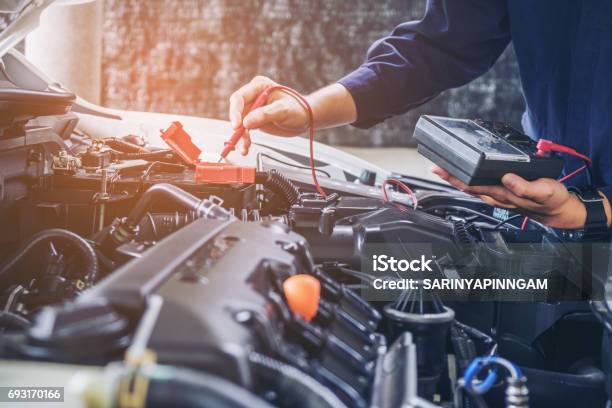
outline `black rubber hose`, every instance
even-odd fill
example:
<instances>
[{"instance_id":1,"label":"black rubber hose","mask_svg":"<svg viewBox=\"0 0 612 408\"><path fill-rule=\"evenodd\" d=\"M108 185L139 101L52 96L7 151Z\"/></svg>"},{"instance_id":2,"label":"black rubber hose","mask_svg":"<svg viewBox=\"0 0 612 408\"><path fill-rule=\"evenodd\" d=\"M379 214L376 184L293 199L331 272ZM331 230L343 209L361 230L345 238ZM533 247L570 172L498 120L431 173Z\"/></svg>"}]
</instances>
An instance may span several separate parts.
<instances>
[{"instance_id":1,"label":"black rubber hose","mask_svg":"<svg viewBox=\"0 0 612 408\"><path fill-rule=\"evenodd\" d=\"M481 342L486 346L492 349L496 344L495 340L490 336L479 330L473 327L469 326L455 320L454 325L464 332L469 336Z\"/></svg>"},{"instance_id":2,"label":"black rubber hose","mask_svg":"<svg viewBox=\"0 0 612 408\"><path fill-rule=\"evenodd\" d=\"M128 215L126 219L127 224L131 227L136 227L144 216L150 211L153 204L158 201L171 200L185 209L195 211L200 204L201 200L195 196L176 186L165 183L160 183L152 186L144 192L139 200Z\"/></svg>"},{"instance_id":3,"label":"black rubber hose","mask_svg":"<svg viewBox=\"0 0 612 408\"><path fill-rule=\"evenodd\" d=\"M181 212L177 211L173 213L147 213L140 222L138 228L137 241L158 241L169 235L175 231L189 224L197 218L193 211Z\"/></svg>"},{"instance_id":4,"label":"black rubber hose","mask_svg":"<svg viewBox=\"0 0 612 408\"><path fill-rule=\"evenodd\" d=\"M95 282L97 278L99 270L98 260L91 244L78 235L70 231L62 229L46 229L34 235L24 244L20 248L12 257L4 261L0 267L0 287L6 287L19 277L13 276L16 270L15 267L29 253L38 246L45 242L52 240L61 240L71 243L80 253L85 263L85 268L86 272L84 276L91 282Z\"/></svg>"},{"instance_id":5,"label":"black rubber hose","mask_svg":"<svg viewBox=\"0 0 612 408\"><path fill-rule=\"evenodd\" d=\"M150 380L146 402L146 408L179 407L189 408L204 407L245 408L273 408L267 402L243 388L226 380L209 374L188 369L163 366L157 366L153 372L146 374Z\"/></svg>"},{"instance_id":6,"label":"black rubber hose","mask_svg":"<svg viewBox=\"0 0 612 408\"><path fill-rule=\"evenodd\" d=\"M451 343L456 356L457 364L460 374L462 374L469 364L477 355L476 349L473 341L456 327L451 327Z\"/></svg>"},{"instance_id":7,"label":"black rubber hose","mask_svg":"<svg viewBox=\"0 0 612 408\"><path fill-rule=\"evenodd\" d=\"M249 360L254 370L254 377L262 380L267 387L272 383L280 398L289 398L290 401L281 401L282 406L291 406L307 408L340 408L345 407L344 403L326 387L322 385L311 377L296 368L256 352L252 352L249 356Z\"/></svg>"},{"instance_id":8,"label":"black rubber hose","mask_svg":"<svg viewBox=\"0 0 612 408\"><path fill-rule=\"evenodd\" d=\"M224 208L210 200L204 199L202 200L186 191L176 186L166 183L160 183L154 185L144 192L139 200L126 218L126 222L129 227L135 229L146 214L150 211L153 204L158 201L170 200L182 207L190 211L194 211L194 217L198 217L203 216L210 219L229 219L230 215Z\"/></svg>"},{"instance_id":9,"label":"black rubber hose","mask_svg":"<svg viewBox=\"0 0 612 408\"><path fill-rule=\"evenodd\" d=\"M286 177L275 170L271 170L266 172L257 172L256 177L256 183L261 184L283 197L290 206L298 203L300 195L298 188L288 179Z\"/></svg>"}]
</instances>

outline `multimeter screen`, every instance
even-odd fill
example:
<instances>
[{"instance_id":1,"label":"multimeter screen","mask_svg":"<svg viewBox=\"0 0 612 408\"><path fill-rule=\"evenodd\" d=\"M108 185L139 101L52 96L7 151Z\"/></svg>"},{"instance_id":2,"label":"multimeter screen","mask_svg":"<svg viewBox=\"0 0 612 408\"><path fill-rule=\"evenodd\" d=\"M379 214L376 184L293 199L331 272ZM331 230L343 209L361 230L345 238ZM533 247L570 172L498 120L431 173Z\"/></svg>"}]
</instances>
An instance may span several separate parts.
<instances>
[{"instance_id":1,"label":"multimeter screen","mask_svg":"<svg viewBox=\"0 0 612 408\"><path fill-rule=\"evenodd\" d=\"M457 138L462 140L467 144L485 154L486 159L491 160L531 161L529 156L501 138L496 136L471 120L436 117L431 117L438 125Z\"/></svg>"}]
</instances>

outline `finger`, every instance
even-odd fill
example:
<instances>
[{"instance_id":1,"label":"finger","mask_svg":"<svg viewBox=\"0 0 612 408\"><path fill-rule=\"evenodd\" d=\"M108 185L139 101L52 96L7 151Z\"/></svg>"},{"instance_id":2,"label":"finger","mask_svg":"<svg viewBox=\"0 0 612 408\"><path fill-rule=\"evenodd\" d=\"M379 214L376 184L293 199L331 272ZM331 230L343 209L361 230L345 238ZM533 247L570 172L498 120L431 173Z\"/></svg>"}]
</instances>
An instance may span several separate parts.
<instances>
[{"instance_id":1,"label":"finger","mask_svg":"<svg viewBox=\"0 0 612 408\"><path fill-rule=\"evenodd\" d=\"M518 189L524 196L519 196L505 186L470 186L464 183L455 177L450 175L446 171L434 167L433 171L447 181L447 182L461 191L480 197L486 203L493 206L511 209L519 208L536 213L540 213L545 210L542 203L533 199L534 192ZM547 185L546 187L538 189L535 195L545 198L551 198L548 194L548 190L552 191L551 185ZM528 182L523 180L526 184L534 184Z\"/></svg>"},{"instance_id":2,"label":"finger","mask_svg":"<svg viewBox=\"0 0 612 408\"><path fill-rule=\"evenodd\" d=\"M250 147L252 143L251 138L249 132L245 130L242 137L242 142L243 140L241 155L246 156L248 154Z\"/></svg>"},{"instance_id":3,"label":"finger","mask_svg":"<svg viewBox=\"0 0 612 408\"><path fill-rule=\"evenodd\" d=\"M229 118L233 128L235 129L239 127L242 121L243 114L245 107L253 103L260 93L269 85L274 82L265 77L257 76L252 81L235 91L230 97Z\"/></svg>"},{"instance_id":4,"label":"finger","mask_svg":"<svg viewBox=\"0 0 612 408\"><path fill-rule=\"evenodd\" d=\"M486 204L508 208L512 208L516 206L507 198L507 192L505 188L500 186L470 186L453 176L443 169L437 166L433 166L432 171L457 189L463 192L481 197L481 196L485 196L489 197L489 202L482 200L488 203Z\"/></svg>"},{"instance_id":5,"label":"finger","mask_svg":"<svg viewBox=\"0 0 612 408\"><path fill-rule=\"evenodd\" d=\"M273 123L267 125L265 125L259 128L259 130L276 136L287 137L293 137L298 135L299 134L294 131L290 130L286 130L278 126Z\"/></svg>"},{"instance_id":6,"label":"finger","mask_svg":"<svg viewBox=\"0 0 612 408\"><path fill-rule=\"evenodd\" d=\"M468 188L464 191L473 195L477 195L478 196L482 195L490 197L494 199L498 202L505 204L505 205L512 204L512 202L509 198L510 193L505 187L501 186L468 186Z\"/></svg>"},{"instance_id":7,"label":"finger","mask_svg":"<svg viewBox=\"0 0 612 408\"><path fill-rule=\"evenodd\" d=\"M437 175L444 180L447 180L450 176L450 175L447 171L440 167L436 165L434 165L431 167L431 171L435 174Z\"/></svg>"},{"instance_id":8,"label":"finger","mask_svg":"<svg viewBox=\"0 0 612 408\"><path fill-rule=\"evenodd\" d=\"M530 182L514 174L508 173L502 177L502 182L507 189L512 192L515 196L532 201L538 204L544 204L554 195L554 187L547 180L543 179Z\"/></svg>"},{"instance_id":9,"label":"finger","mask_svg":"<svg viewBox=\"0 0 612 408\"><path fill-rule=\"evenodd\" d=\"M503 187L496 186L496 188L487 188L488 191L485 194L496 200L500 204L499 206L506 208L514 208L521 209L524 211L536 213L543 213L546 209L544 205L526 198L523 198L516 195L511 191Z\"/></svg>"},{"instance_id":10,"label":"finger","mask_svg":"<svg viewBox=\"0 0 612 408\"><path fill-rule=\"evenodd\" d=\"M467 190L471 187L457 178L449 174L443 179L459 190L465 192L470 192Z\"/></svg>"},{"instance_id":11,"label":"finger","mask_svg":"<svg viewBox=\"0 0 612 408\"><path fill-rule=\"evenodd\" d=\"M281 101L277 101L252 111L244 118L243 123L246 129L257 129L265 125L273 123L275 121L280 121L287 112L285 104Z\"/></svg>"},{"instance_id":12,"label":"finger","mask_svg":"<svg viewBox=\"0 0 612 408\"><path fill-rule=\"evenodd\" d=\"M497 201L490 197L485 195L480 195L479 197L482 201L491 206L495 206L494 207L498 206L499 203Z\"/></svg>"},{"instance_id":13,"label":"finger","mask_svg":"<svg viewBox=\"0 0 612 408\"><path fill-rule=\"evenodd\" d=\"M230 122L233 129L237 129L241 123L242 113L244 109L245 105L243 96L237 92L241 90L235 92L230 96L229 117Z\"/></svg>"},{"instance_id":14,"label":"finger","mask_svg":"<svg viewBox=\"0 0 612 408\"><path fill-rule=\"evenodd\" d=\"M510 209L515 209L518 207L517 206L509 202L502 202L495 199L489 196L485 195L479 195L478 197L482 200L487 204L494 207L498 207Z\"/></svg>"},{"instance_id":15,"label":"finger","mask_svg":"<svg viewBox=\"0 0 612 408\"><path fill-rule=\"evenodd\" d=\"M465 191L469 189L469 186L457 178L453 176L448 172L442 168L434 164L431 168L432 172L456 188L462 191Z\"/></svg>"}]
</instances>

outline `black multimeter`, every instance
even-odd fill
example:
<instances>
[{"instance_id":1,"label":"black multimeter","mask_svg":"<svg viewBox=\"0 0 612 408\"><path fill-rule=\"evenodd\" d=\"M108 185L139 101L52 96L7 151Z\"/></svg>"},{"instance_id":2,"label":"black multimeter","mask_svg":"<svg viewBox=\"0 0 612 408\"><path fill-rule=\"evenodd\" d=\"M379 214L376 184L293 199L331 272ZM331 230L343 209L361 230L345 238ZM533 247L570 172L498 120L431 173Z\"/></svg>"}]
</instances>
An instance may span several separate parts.
<instances>
[{"instance_id":1,"label":"black multimeter","mask_svg":"<svg viewBox=\"0 0 612 408\"><path fill-rule=\"evenodd\" d=\"M537 155L537 143L527 136L504 123L475 120L460 119L423 115L417 123L414 136L418 143L418 152L438 165L463 182L469 185L501 185L501 179L505 173L514 173L528 180L534 180L540 178L558 178L564 166L564 160L556 154L541 156Z\"/></svg>"}]
</instances>

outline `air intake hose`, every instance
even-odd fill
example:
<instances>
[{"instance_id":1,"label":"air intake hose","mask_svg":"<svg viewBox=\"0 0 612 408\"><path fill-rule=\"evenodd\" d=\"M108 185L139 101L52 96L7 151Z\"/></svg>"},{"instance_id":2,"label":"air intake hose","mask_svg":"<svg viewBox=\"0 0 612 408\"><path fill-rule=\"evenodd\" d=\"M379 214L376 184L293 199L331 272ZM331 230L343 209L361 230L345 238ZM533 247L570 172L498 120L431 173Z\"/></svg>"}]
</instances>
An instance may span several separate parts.
<instances>
[{"instance_id":1,"label":"air intake hose","mask_svg":"<svg viewBox=\"0 0 612 408\"><path fill-rule=\"evenodd\" d=\"M169 200L186 209L194 212L197 217L203 216L212 219L228 219L230 216L229 212L219 205L211 200L207 199L202 200L186 191L176 186L164 183L154 185L144 192L140 199L125 219L125 223L132 228L136 227L155 202Z\"/></svg>"},{"instance_id":2,"label":"air intake hose","mask_svg":"<svg viewBox=\"0 0 612 408\"><path fill-rule=\"evenodd\" d=\"M178 187L167 183L160 183L154 185L144 192L139 200L125 219L116 218L110 227L103 230L95 237L96 242L106 251L112 250L122 244L131 240L138 233L138 226L142 219L151 209L156 202L172 202L188 211L192 211L194 219L202 217L209 219L228 220L233 216L217 202L211 199L201 199Z\"/></svg>"}]
</instances>

